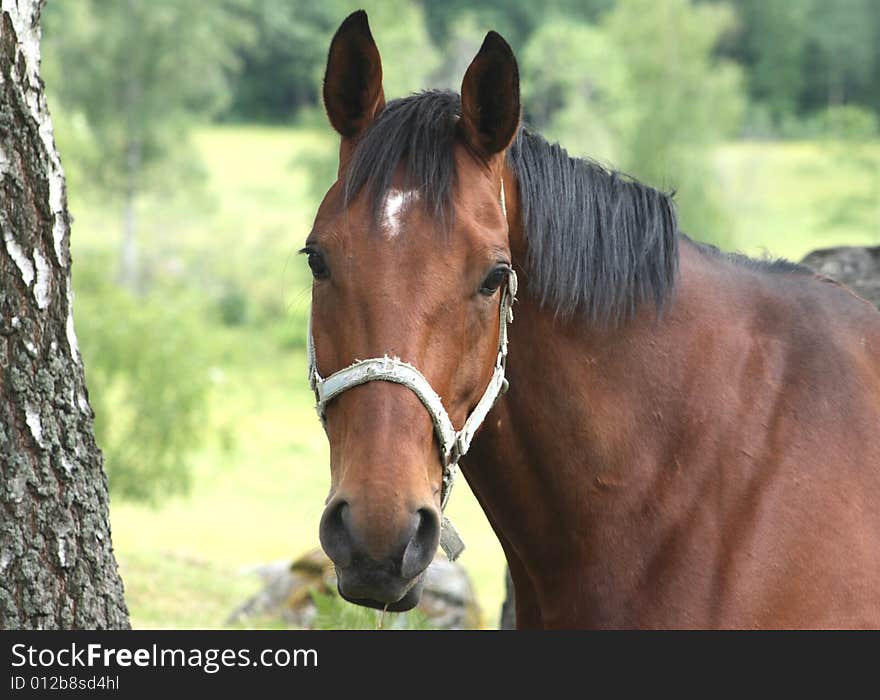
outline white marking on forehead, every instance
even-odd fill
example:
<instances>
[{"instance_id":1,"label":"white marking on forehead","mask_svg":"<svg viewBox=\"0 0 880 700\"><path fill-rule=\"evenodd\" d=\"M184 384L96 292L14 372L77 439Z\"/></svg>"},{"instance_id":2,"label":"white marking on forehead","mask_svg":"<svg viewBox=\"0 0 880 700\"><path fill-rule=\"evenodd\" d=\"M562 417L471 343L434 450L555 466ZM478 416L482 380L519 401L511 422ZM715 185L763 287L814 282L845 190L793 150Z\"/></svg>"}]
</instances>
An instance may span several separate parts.
<instances>
[{"instance_id":1,"label":"white marking on forehead","mask_svg":"<svg viewBox=\"0 0 880 700\"><path fill-rule=\"evenodd\" d=\"M404 190L390 189L385 200L385 206L381 223L383 228L385 238L390 240L398 235L402 229L402 219L405 209L412 203L417 201L420 195L418 190Z\"/></svg>"}]
</instances>

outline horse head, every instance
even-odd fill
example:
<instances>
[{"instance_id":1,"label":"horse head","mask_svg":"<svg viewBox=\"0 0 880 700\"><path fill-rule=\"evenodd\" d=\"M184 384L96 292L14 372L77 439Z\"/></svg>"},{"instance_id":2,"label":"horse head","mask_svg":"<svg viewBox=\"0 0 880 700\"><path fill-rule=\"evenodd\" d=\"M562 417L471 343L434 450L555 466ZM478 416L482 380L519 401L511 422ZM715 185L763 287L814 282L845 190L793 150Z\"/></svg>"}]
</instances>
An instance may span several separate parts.
<instances>
[{"instance_id":1,"label":"horse head","mask_svg":"<svg viewBox=\"0 0 880 700\"><path fill-rule=\"evenodd\" d=\"M420 598L425 570L434 557L441 534L442 510L459 457L503 388L507 322L515 288L503 187L504 155L520 124L518 69L510 46L491 31L462 79L460 108L452 118L448 109L432 111L432 105L460 99L452 93L437 93L434 100L384 100L381 59L363 11L350 15L338 29L330 48L322 96L330 123L340 136L338 179L324 196L304 249L314 278L310 330L310 376L330 446L331 489L320 524L321 543L337 568L339 592L351 602L398 611L412 608Z\"/></svg>"}]
</instances>

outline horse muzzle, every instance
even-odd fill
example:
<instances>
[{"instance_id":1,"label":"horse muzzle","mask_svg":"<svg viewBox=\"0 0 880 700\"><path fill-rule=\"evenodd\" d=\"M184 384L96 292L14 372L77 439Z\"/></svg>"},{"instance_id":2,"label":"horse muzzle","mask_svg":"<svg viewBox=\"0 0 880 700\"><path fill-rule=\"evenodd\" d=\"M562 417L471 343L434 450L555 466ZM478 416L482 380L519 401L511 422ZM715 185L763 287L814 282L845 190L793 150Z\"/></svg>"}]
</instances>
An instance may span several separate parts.
<instances>
[{"instance_id":1,"label":"horse muzzle","mask_svg":"<svg viewBox=\"0 0 880 700\"><path fill-rule=\"evenodd\" d=\"M425 577L424 572L414 579L405 579L399 576L385 572L378 568L362 567L350 567L346 569L337 568L337 585L340 595L350 603L391 612L404 612L410 610L419 603L424 586Z\"/></svg>"},{"instance_id":2,"label":"horse muzzle","mask_svg":"<svg viewBox=\"0 0 880 700\"><path fill-rule=\"evenodd\" d=\"M359 509L343 497L336 497L329 503L321 519L320 538L322 546L336 567L339 593L348 601L366 606L397 611L408 610L419 602L423 585L423 575L436 553L440 538L440 516L435 507L424 507L408 513L400 513L398 518L387 522Z\"/></svg>"}]
</instances>

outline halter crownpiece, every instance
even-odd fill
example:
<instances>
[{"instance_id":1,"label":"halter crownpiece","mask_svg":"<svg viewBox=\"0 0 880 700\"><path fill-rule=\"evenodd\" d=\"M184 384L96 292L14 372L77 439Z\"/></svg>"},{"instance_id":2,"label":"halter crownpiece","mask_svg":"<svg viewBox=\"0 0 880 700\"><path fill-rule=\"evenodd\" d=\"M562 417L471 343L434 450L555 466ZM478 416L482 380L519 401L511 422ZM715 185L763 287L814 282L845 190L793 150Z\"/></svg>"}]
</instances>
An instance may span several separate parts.
<instances>
[{"instance_id":1,"label":"halter crownpiece","mask_svg":"<svg viewBox=\"0 0 880 700\"><path fill-rule=\"evenodd\" d=\"M445 509L458 471L458 462L467 452L475 434L498 399L506 391L508 384L505 375L508 346L507 326L513 319L513 306L517 289L517 276L511 268L501 294L498 347L494 370L486 389L460 430L456 430L439 396L425 377L418 369L396 357L387 356L356 361L351 365L323 379L318 371L310 313L307 343L307 353L309 382L316 398L316 410L326 430L325 412L327 404L340 394L356 386L373 381L388 381L406 386L415 393L430 414L439 444L443 471L441 493L441 512ZM441 545L451 562L457 558L464 546L448 519L444 516L441 531Z\"/></svg>"}]
</instances>

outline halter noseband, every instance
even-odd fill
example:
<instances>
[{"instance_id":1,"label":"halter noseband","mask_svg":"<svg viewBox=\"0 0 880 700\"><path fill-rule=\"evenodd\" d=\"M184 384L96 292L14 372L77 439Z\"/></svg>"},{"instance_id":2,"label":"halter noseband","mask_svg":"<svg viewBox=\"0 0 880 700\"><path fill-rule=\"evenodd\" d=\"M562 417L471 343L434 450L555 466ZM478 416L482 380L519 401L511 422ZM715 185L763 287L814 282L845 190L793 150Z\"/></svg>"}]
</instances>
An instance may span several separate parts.
<instances>
[{"instance_id":1,"label":"halter noseband","mask_svg":"<svg viewBox=\"0 0 880 700\"><path fill-rule=\"evenodd\" d=\"M307 354L309 382L316 398L316 410L326 430L325 406L340 394L356 386L373 381L387 381L403 385L415 393L430 414L439 444L443 471L441 493L441 512L445 509L458 471L458 462L467 452L475 434L498 399L507 390L508 384L505 375L508 346L507 326L513 319L513 306L517 289L517 276L511 268L506 283L501 291L498 348L493 374L482 396L460 430L456 430L439 396L425 377L418 369L396 357L387 356L357 361L323 379L318 371L310 313L307 342ZM454 561L465 547L450 521L444 516L441 531L441 545L450 560ZM501 193L501 205L505 218L507 214L502 180Z\"/></svg>"}]
</instances>

